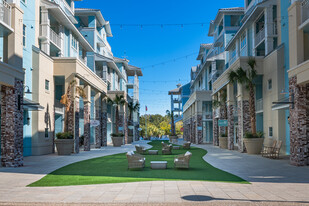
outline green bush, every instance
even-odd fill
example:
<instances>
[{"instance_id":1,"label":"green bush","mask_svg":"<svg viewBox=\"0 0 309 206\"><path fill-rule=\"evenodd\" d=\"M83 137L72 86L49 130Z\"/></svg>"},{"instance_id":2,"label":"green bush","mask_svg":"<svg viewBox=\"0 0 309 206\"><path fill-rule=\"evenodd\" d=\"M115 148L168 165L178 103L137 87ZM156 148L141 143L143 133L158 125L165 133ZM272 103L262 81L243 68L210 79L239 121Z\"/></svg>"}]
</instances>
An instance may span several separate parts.
<instances>
[{"instance_id":1,"label":"green bush","mask_svg":"<svg viewBox=\"0 0 309 206\"><path fill-rule=\"evenodd\" d=\"M255 134L254 134L251 132L246 132L244 136L244 138L250 139L253 138L263 138L264 137L264 133L262 132L258 132Z\"/></svg>"},{"instance_id":2,"label":"green bush","mask_svg":"<svg viewBox=\"0 0 309 206\"><path fill-rule=\"evenodd\" d=\"M227 137L229 136L225 133L223 133L219 136L222 137Z\"/></svg>"},{"instance_id":3,"label":"green bush","mask_svg":"<svg viewBox=\"0 0 309 206\"><path fill-rule=\"evenodd\" d=\"M61 132L56 134L57 139L73 139L73 137L74 137L72 133L68 132Z\"/></svg>"},{"instance_id":4,"label":"green bush","mask_svg":"<svg viewBox=\"0 0 309 206\"><path fill-rule=\"evenodd\" d=\"M123 137L126 136L122 133L112 133L111 136L114 137Z\"/></svg>"}]
</instances>

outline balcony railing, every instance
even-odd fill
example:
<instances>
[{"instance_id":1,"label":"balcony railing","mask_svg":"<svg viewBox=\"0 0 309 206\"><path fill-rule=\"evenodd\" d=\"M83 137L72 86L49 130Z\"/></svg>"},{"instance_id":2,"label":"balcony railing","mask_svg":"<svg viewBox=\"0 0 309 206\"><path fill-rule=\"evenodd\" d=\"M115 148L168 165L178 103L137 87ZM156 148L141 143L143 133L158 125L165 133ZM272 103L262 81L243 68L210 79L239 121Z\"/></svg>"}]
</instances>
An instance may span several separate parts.
<instances>
[{"instance_id":1,"label":"balcony railing","mask_svg":"<svg viewBox=\"0 0 309 206\"><path fill-rule=\"evenodd\" d=\"M57 3L66 14L70 16L74 16L74 12L70 5L67 5L69 4L65 1L67 0L51 0L49 1Z\"/></svg>"},{"instance_id":2,"label":"balcony railing","mask_svg":"<svg viewBox=\"0 0 309 206\"><path fill-rule=\"evenodd\" d=\"M255 40L255 47L259 45L265 38L265 28L261 29L256 35Z\"/></svg>"},{"instance_id":3,"label":"balcony railing","mask_svg":"<svg viewBox=\"0 0 309 206\"><path fill-rule=\"evenodd\" d=\"M301 15L302 17L302 23L306 22L309 18L309 0L303 0L302 3Z\"/></svg>"},{"instance_id":4,"label":"balcony railing","mask_svg":"<svg viewBox=\"0 0 309 206\"><path fill-rule=\"evenodd\" d=\"M6 1L2 0L0 0L0 21L4 22L6 24L11 27L11 7Z\"/></svg>"},{"instance_id":5,"label":"balcony railing","mask_svg":"<svg viewBox=\"0 0 309 206\"><path fill-rule=\"evenodd\" d=\"M65 108L63 104L60 103L60 100L55 100L54 103L55 112L59 114L64 114L64 108Z\"/></svg>"},{"instance_id":6,"label":"balcony railing","mask_svg":"<svg viewBox=\"0 0 309 206\"><path fill-rule=\"evenodd\" d=\"M256 111L257 113L262 112L263 112L263 99L258 99L260 100L256 100Z\"/></svg>"},{"instance_id":7,"label":"balcony railing","mask_svg":"<svg viewBox=\"0 0 309 206\"><path fill-rule=\"evenodd\" d=\"M57 47L61 48L61 39L59 35L54 31L50 28L49 27L50 31L50 38L49 36L50 42L51 40L53 44L54 43Z\"/></svg>"},{"instance_id":8,"label":"balcony railing","mask_svg":"<svg viewBox=\"0 0 309 206\"><path fill-rule=\"evenodd\" d=\"M204 112L203 115L203 120L206 121L204 120L208 120L212 121L213 117L213 116L212 112Z\"/></svg>"}]
</instances>

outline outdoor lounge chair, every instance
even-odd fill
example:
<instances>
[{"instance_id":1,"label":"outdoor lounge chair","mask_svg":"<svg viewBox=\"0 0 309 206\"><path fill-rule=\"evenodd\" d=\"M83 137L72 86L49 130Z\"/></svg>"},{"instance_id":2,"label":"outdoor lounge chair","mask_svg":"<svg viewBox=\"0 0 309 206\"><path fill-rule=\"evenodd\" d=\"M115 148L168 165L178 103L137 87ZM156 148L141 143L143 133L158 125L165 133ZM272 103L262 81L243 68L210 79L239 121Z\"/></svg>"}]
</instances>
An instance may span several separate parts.
<instances>
[{"instance_id":1,"label":"outdoor lounge chair","mask_svg":"<svg viewBox=\"0 0 309 206\"><path fill-rule=\"evenodd\" d=\"M168 146L168 144L164 142L162 142L162 149Z\"/></svg>"},{"instance_id":2,"label":"outdoor lounge chair","mask_svg":"<svg viewBox=\"0 0 309 206\"><path fill-rule=\"evenodd\" d=\"M282 144L282 141L277 141L276 145L272 151L270 155L270 158L277 159L279 159L280 152Z\"/></svg>"},{"instance_id":3,"label":"outdoor lounge chair","mask_svg":"<svg viewBox=\"0 0 309 206\"><path fill-rule=\"evenodd\" d=\"M183 144L183 149L190 149L191 142L187 142Z\"/></svg>"},{"instance_id":4,"label":"outdoor lounge chair","mask_svg":"<svg viewBox=\"0 0 309 206\"><path fill-rule=\"evenodd\" d=\"M261 152L263 158L264 157L269 157L272 152L274 149L276 145L277 141L275 139L272 144L272 146L266 146L264 145Z\"/></svg>"},{"instance_id":5,"label":"outdoor lounge chair","mask_svg":"<svg viewBox=\"0 0 309 206\"><path fill-rule=\"evenodd\" d=\"M145 157L139 154L134 154L133 150L132 152L129 152L126 154L128 162L128 169L132 169L143 168L145 167Z\"/></svg>"},{"instance_id":6,"label":"outdoor lounge chair","mask_svg":"<svg viewBox=\"0 0 309 206\"><path fill-rule=\"evenodd\" d=\"M177 168L189 168L189 165L190 159L192 155L192 152L191 154L188 150L185 154L179 155L174 159L174 167Z\"/></svg>"},{"instance_id":7,"label":"outdoor lounge chair","mask_svg":"<svg viewBox=\"0 0 309 206\"><path fill-rule=\"evenodd\" d=\"M137 145L135 146L136 150L136 153L141 154L146 154L146 149L143 147L139 145Z\"/></svg>"},{"instance_id":8,"label":"outdoor lounge chair","mask_svg":"<svg viewBox=\"0 0 309 206\"><path fill-rule=\"evenodd\" d=\"M162 154L167 155L172 154L172 149L173 147L171 143L170 145L168 145L162 148Z\"/></svg>"}]
</instances>

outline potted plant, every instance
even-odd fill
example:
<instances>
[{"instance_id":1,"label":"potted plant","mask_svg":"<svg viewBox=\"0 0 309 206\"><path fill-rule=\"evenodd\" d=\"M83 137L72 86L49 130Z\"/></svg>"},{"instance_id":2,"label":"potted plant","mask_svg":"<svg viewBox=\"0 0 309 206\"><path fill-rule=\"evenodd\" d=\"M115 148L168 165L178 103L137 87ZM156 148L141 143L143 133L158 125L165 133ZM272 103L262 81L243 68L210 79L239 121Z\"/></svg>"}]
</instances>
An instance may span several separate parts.
<instances>
[{"instance_id":1,"label":"potted plant","mask_svg":"<svg viewBox=\"0 0 309 206\"><path fill-rule=\"evenodd\" d=\"M121 146L123 143L124 134L122 133L113 133L111 134L113 146L116 147L121 147Z\"/></svg>"},{"instance_id":2,"label":"potted plant","mask_svg":"<svg viewBox=\"0 0 309 206\"><path fill-rule=\"evenodd\" d=\"M55 141L56 146L58 154L59 155L69 155L74 151L72 151L74 148L74 143L73 134L69 132L61 132L56 134L57 139Z\"/></svg>"},{"instance_id":3,"label":"potted plant","mask_svg":"<svg viewBox=\"0 0 309 206\"><path fill-rule=\"evenodd\" d=\"M109 98L107 99L108 103L114 106L115 106L115 132L111 134L112 138L113 146L116 147L120 147L123 143L123 139L125 135L124 134L119 132L119 106L123 106L126 102L123 95L116 95L116 96L113 100Z\"/></svg>"},{"instance_id":4,"label":"potted plant","mask_svg":"<svg viewBox=\"0 0 309 206\"><path fill-rule=\"evenodd\" d=\"M140 104L138 102L134 104L135 103L131 102L128 105L129 113L130 111L129 116L129 127L128 142L129 144L133 142L133 137L134 127L133 116L133 112L137 112L139 110L140 106Z\"/></svg>"},{"instance_id":5,"label":"potted plant","mask_svg":"<svg viewBox=\"0 0 309 206\"><path fill-rule=\"evenodd\" d=\"M250 154L260 154L263 146L264 138L264 133L262 132L258 132L255 134L254 134L251 132L246 132L244 136L244 140L245 148L247 149L247 153Z\"/></svg>"},{"instance_id":6,"label":"potted plant","mask_svg":"<svg viewBox=\"0 0 309 206\"><path fill-rule=\"evenodd\" d=\"M220 135L219 140L219 147L222 149L228 149L228 135L225 133L224 133Z\"/></svg>"}]
</instances>

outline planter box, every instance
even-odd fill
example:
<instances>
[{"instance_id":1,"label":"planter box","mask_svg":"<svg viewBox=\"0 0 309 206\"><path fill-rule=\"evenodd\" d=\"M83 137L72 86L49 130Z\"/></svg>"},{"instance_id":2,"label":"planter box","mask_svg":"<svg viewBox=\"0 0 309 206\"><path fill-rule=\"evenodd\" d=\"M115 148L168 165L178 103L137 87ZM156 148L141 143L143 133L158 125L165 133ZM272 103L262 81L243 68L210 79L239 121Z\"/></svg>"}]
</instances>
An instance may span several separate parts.
<instances>
[{"instance_id":1,"label":"planter box","mask_svg":"<svg viewBox=\"0 0 309 206\"><path fill-rule=\"evenodd\" d=\"M56 148L57 148L58 155L70 155L72 152L72 148L74 148L74 139L55 139Z\"/></svg>"},{"instance_id":2,"label":"planter box","mask_svg":"<svg viewBox=\"0 0 309 206\"><path fill-rule=\"evenodd\" d=\"M123 143L123 137L112 137L112 142L114 147L121 147L121 146Z\"/></svg>"},{"instance_id":3,"label":"planter box","mask_svg":"<svg viewBox=\"0 0 309 206\"><path fill-rule=\"evenodd\" d=\"M226 137L219 137L219 147L222 149L228 149L228 138Z\"/></svg>"},{"instance_id":4,"label":"planter box","mask_svg":"<svg viewBox=\"0 0 309 206\"><path fill-rule=\"evenodd\" d=\"M128 144L131 144L133 141L133 136L128 136Z\"/></svg>"},{"instance_id":5,"label":"planter box","mask_svg":"<svg viewBox=\"0 0 309 206\"><path fill-rule=\"evenodd\" d=\"M244 144L247 150L247 153L250 154L260 154L263 146L264 138L244 138Z\"/></svg>"}]
</instances>

